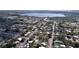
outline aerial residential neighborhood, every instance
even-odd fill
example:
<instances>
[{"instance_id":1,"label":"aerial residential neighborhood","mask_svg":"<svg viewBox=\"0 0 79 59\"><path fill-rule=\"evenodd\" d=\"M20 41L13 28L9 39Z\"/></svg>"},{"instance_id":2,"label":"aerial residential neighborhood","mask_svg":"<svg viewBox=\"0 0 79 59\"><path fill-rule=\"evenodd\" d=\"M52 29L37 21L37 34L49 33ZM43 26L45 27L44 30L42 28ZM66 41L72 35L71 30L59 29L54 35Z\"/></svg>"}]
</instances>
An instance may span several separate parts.
<instances>
[{"instance_id":1,"label":"aerial residential neighborhood","mask_svg":"<svg viewBox=\"0 0 79 59\"><path fill-rule=\"evenodd\" d=\"M77 11L68 12L70 11L45 11L47 10L43 11L31 11L23 10L25 11L21 10L23 11L16 10L18 11L0 11L0 48L79 48L79 13L78 9ZM26 12L26 16L25 14Z\"/></svg>"}]
</instances>

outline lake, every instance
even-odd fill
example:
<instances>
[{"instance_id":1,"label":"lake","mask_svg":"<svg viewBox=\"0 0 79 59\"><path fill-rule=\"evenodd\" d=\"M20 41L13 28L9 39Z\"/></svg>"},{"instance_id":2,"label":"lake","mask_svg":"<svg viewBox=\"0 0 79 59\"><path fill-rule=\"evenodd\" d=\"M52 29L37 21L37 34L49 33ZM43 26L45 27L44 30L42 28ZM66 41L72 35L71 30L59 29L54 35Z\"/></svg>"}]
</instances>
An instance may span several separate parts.
<instances>
[{"instance_id":1,"label":"lake","mask_svg":"<svg viewBox=\"0 0 79 59\"><path fill-rule=\"evenodd\" d=\"M27 16L25 15L30 16L43 17L65 17L65 15L60 13L25 13L20 15Z\"/></svg>"}]
</instances>

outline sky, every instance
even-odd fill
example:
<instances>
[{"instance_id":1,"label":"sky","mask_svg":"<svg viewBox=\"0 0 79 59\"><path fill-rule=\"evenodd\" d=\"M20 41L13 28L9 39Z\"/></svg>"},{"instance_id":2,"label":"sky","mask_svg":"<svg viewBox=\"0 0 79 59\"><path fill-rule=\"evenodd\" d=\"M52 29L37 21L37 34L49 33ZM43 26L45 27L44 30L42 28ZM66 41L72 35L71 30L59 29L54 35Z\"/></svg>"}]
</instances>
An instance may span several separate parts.
<instances>
[{"instance_id":1,"label":"sky","mask_svg":"<svg viewBox=\"0 0 79 59\"><path fill-rule=\"evenodd\" d=\"M72 9L76 10L79 10L79 1L77 0L0 0L0 10L74 10Z\"/></svg>"}]
</instances>

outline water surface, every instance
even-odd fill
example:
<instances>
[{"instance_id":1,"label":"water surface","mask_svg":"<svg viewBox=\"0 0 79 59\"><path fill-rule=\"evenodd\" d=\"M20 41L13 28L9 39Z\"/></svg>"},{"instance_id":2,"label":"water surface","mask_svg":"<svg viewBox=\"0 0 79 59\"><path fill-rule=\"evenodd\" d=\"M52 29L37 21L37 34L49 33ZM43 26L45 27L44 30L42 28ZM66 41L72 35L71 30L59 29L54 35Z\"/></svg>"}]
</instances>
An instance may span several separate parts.
<instances>
[{"instance_id":1,"label":"water surface","mask_svg":"<svg viewBox=\"0 0 79 59\"><path fill-rule=\"evenodd\" d=\"M26 16L24 15L30 16L43 17L65 17L65 15L60 13L25 13L20 15L22 15Z\"/></svg>"}]
</instances>

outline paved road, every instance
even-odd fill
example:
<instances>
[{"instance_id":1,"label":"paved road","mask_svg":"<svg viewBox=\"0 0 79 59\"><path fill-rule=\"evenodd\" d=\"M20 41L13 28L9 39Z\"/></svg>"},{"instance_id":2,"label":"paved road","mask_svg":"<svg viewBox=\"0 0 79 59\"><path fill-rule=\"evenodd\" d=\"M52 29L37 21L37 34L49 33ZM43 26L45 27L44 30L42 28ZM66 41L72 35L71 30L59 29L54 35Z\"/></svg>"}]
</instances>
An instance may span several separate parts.
<instances>
[{"instance_id":1,"label":"paved road","mask_svg":"<svg viewBox=\"0 0 79 59\"><path fill-rule=\"evenodd\" d=\"M48 40L48 48L52 48L53 47L52 43L53 44L54 35L55 25L55 20L52 28L53 29L52 33L52 37L49 39Z\"/></svg>"},{"instance_id":2,"label":"paved road","mask_svg":"<svg viewBox=\"0 0 79 59\"><path fill-rule=\"evenodd\" d=\"M27 43L27 39L28 41L30 37L31 38L37 31L37 29L34 30L36 31L34 31L30 34L28 38L26 38L26 40L22 43L19 44L15 47L19 48L23 48Z\"/></svg>"}]
</instances>

